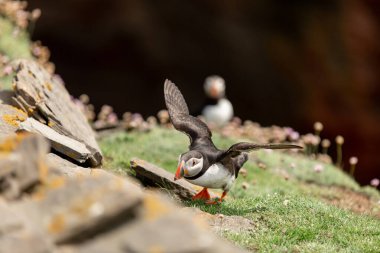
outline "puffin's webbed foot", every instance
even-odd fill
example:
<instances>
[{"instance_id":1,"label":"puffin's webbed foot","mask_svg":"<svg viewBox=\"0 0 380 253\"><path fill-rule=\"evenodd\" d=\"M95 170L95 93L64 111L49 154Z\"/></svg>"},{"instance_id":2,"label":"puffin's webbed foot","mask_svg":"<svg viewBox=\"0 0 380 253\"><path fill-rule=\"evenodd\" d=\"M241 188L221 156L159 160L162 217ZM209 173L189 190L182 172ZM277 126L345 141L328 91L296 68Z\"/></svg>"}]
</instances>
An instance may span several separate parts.
<instances>
[{"instance_id":1,"label":"puffin's webbed foot","mask_svg":"<svg viewBox=\"0 0 380 253\"><path fill-rule=\"evenodd\" d=\"M216 198L212 200L210 200L205 202L205 204L210 205L212 205L221 204L222 200L220 198Z\"/></svg>"},{"instance_id":2,"label":"puffin's webbed foot","mask_svg":"<svg viewBox=\"0 0 380 253\"><path fill-rule=\"evenodd\" d=\"M221 204L223 200L227 193L227 191L223 191L223 192L220 198L216 198L212 200L207 201L204 203L210 205Z\"/></svg>"},{"instance_id":3,"label":"puffin's webbed foot","mask_svg":"<svg viewBox=\"0 0 380 253\"><path fill-rule=\"evenodd\" d=\"M207 189L208 188L203 188L199 193L192 197L192 200L204 200L209 201L210 199L210 195Z\"/></svg>"}]
</instances>

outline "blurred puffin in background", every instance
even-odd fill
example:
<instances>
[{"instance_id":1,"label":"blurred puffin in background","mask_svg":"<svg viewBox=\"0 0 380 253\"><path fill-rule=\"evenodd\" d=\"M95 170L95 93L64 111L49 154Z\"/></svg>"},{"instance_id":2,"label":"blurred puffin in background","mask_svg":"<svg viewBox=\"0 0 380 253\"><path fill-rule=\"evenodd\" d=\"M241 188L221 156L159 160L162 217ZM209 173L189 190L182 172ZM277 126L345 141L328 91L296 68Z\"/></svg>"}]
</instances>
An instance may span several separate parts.
<instances>
[{"instance_id":1,"label":"blurred puffin in background","mask_svg":"<svg viewBox=\"0 0 380 253\"><path fill-rule=\"evenodd\" d=\"M207 96L207 99L202 110L202 115L205 119L207 123L212 124L218 126L222 126L228 123L232 118L234 114L233 107L231 103L225 96L225 92L226 88L225 84L225 80L221 77L217 75L213 75L206 78L204 84L204 89Z\"/></svg>"}]
</instances>

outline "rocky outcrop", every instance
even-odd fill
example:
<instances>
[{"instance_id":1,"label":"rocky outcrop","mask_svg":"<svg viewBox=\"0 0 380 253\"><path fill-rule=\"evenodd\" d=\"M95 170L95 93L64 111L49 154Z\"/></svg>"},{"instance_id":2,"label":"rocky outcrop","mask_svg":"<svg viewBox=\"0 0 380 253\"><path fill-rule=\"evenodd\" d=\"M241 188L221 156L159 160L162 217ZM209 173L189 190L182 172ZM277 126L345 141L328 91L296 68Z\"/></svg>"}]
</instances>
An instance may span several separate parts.
<instances>
[{"instance_id":1,"label":"rocky outcrop","mask_svg":"<svg viewBox=\"0 0 380 253\"><path fill-rule=\"evenodd\" d=\"M45 68L35 61L31 60L18 60L13 63L17 70L14 77L13 84L13 91L3 89L0 93L0 137L4 137L13 135L18 131L24 131L38 134L43 136L50 142L52 149L63 157L68 158L84 166L97 167L101 165L102 159L102 155L95 138L95 134L81 110L74 102L65 88L63 82L56 76L49 73Z\"/></svg>"},{"instance_id":2,"label":"rocky outcrop","mask_svg":"<svg viewBox=\"0 0 380 253\"><path fill-rule=\"evenodd\" d=\"M53 147L59 152L81 163L87 162L93 167L100 165L102 158L101 153L92 130L85 117L78 107L74 104L60 79L52 75L36 62L29 60L21 60L18 65L18 69L14 80L15 100L18 106L35 119L23 124L22 129L27 131L36 132L40 134L47 131L34 120L36 120L55 131L49 131L49 140L53 135L57 139L62 139L59 135L72 139L68 142L81 142L83 146L80 154L73 152L72 148L57 148L57 142L53 140ZM66 146L65 144L60 146Z\"/></svg>"},{"instance_id":3,"label":"rocky outcrop","mask_svg":"<svg viewBox=\"0 0 380 253\"><path fill-rule=\"evenodd\" d=\"M181 212L179 208L163 195L153 192L145 192L137 183L126 178L119 177L100 169L83 169L55 155L47 155L48 145L44 138L38 135L24 134L3 140L0 146L0 163L12 162L13 173L0 173L0 182L7 182L11 180L18 190L18 196L14 195L12 202L6 200L9 196L7 188L0 187L0 252L104 252L243 252L243 251L216 237L211 233L206 223L189 213ZM19 174L18 171L25 171L26 165L28 169L27 175Z\"/></svg>"}]
</instances>

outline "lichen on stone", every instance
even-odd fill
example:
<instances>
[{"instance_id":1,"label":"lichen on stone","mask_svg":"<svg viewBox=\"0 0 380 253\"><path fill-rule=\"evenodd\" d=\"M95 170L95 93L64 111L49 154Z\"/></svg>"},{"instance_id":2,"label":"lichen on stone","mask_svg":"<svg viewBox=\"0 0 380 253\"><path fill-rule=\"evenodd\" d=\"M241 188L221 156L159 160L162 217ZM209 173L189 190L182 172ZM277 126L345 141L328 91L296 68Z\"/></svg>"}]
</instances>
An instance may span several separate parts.
<instances>
[{"instance_id":1,"label":"lichen on stone","mask_svg":"<svg viewBox=\"0 0 380 253\"><path fill-rule=\"evenodd\" d=\"M44 86L50 91L52 91L53 88L52 83L48 82L46 82Z\"/></svg>"},{"instance_id":2,"label":"lichen on stone","mask_svg":"<svg viewBox=\"0 0 380 253\"><path fill-rule=\"evenodd\" d=\"M45 182L47 179L48 174L49 170L49 169L46 163L45 159L44 159L40 157L38 160L38 166L39 178L41 182Z\"/></svg>"},{"instance_id":3,"label":"lichen on stone","mask_svg":"<svg viewBox=\"0 0 380 253\"><path fill-rule=\"evenodd\" d=\"M26 138L24 137L30 134L26 133L18 133L14 136L12 136L7 138L1 143L0 144L0 153L9 153L15 150L23 139Z\"/></svg>"},{"instance_id":4,"label":"lichen on stone","mask_svg":"<svg viewBox=\"0 0 380 253\"><path fill-rule=\"evenodd\" d=\"M66 220L63 214L57 214L53 216L50 221L47 228L49 232L53 234L57 234L61 232L65 228L66 224Z\"/></svg>"},{"instance_id":5,"label":"lichen on stone","mask_svg":"<svg viewBox=\"0 0 380 253\"><path fill-rule=\"evenodd\" d=\"M170 212L170 209L166 206L156 197L152 195L148 195L144 197L143 203L145 211L145 218L148 220L155 220L164 215Z\"/></svg>"},{"instance_id":6,"label":"lichen on stone","mask_svg":"<svg viewBox=\"0 0 380 253\"><path fill-rule=\"evenodd\" d=\"M2 117L3 121L6 123L15 127L18 127L20 122L24 121L27 118L19 115L6 114L5 113Z\"/></svg>"},{"instance_id":7,"label":"lichen on stone","mask_svg":"<svg viewBox=\"0 0 380 253\"><path fill-rule=\"evenodd\" d=\"M57 177L55 177L50 179L46 182L45 183L49 189L56 189L61 187L65 185L66 181L66 178L61 176Z\"/></svg>"},{"instance_id":8,"label":"lichen on stone","mask_svg":"<svg viewBox=\"0 0 380 253\"><path fill-rule=\"evenodd\" d=\"M27 118L27 114L23 111L13 106L11 107L14 112L14 114L4 114L2 117L3 122L15 127L18 127L20 122L25 121Z\"/></svg>"}]
</instances>

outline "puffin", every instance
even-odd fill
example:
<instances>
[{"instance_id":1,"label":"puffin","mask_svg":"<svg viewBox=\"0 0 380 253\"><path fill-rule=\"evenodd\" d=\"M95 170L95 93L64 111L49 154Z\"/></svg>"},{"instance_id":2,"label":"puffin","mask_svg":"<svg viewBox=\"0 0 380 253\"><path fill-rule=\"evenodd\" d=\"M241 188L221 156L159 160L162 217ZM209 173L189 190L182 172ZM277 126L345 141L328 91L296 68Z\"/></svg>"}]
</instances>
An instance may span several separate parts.
<instances>
[{"instance_id":1,"label":"puffin","mask_svg":"<svg viewBox=\"0 0 380 253\"><path fill-rule=\"evenodd\" d=\"M164 94L166 106L169 113L170 119L175 129L186 134L190 140L189 150L179 155L178 166L173 180L178 180L182 178L193 184L203 187L204 188L191 199L204 201L208 204L214 204L221 203L233 184L239 173L239 171L248 159L248 152L260 149L302 149L302 147L292 144L258 144L247 142L241 142L234 144L226 150L217 149L212 140L212 133L206 124L199 119L190 115L188 107L183 96L177 86L166 78L164 85ZM224 190L221 197L211 200L208 188Z\"/></svg>"},{"instance_id":2,"label":"puffin","mask_svg":"<svg viewBox=\"0 0 380 253\"><path fill-rule=\"evenodd\" d=\"M217 75L213 75L206 78L204 84L204 89L207 96L207 99L204 104L201 114L205 118L206 122L211 123L217 126L222 126L228 123L232 118L234 114L233 107L231 103L225 96L225 91L226 87L225 84L225 80L221 77Z\"/></svg>"}]
</instances>

